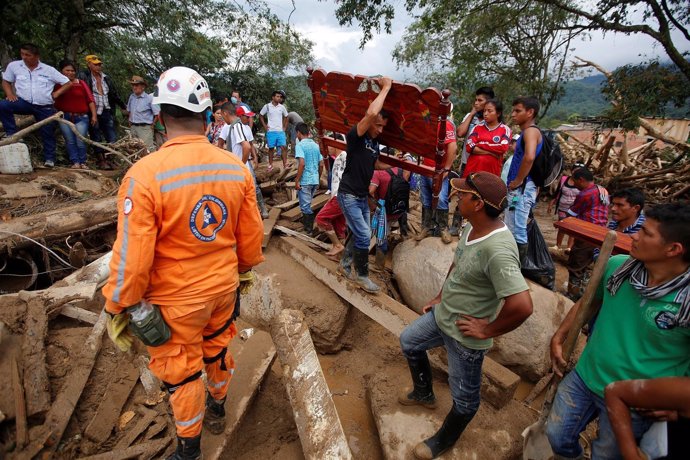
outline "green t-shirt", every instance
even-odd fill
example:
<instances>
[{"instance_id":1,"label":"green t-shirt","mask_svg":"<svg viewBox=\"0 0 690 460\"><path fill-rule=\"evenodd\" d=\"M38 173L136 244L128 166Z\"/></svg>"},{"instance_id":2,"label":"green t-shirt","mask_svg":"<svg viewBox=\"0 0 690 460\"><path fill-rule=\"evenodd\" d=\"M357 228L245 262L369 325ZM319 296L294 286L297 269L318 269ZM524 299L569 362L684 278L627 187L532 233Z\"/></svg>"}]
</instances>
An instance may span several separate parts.
<instances>
[{"instance_id":1,"label":"green t-shirt","mask_svg":"<svg viewBox=\"0 0 690 460\"><path fill-rule=\"evenodd\" d=\"M434 311L437 324L444 333L454 338L467 348L480 350L491 348L494 339L479 339L464 336L454 324L461 314L481 318L489 317L490 322L496 318L502 299L512 295L529 289L521 273L517 245L511 232L504 226L483 237L467 241L472 226L467 224L459 240L454 259L455 267L443 285L441 301Z\"/></svg>"},{"instance_id":2,"label":"green t-shirt","mask_svg":"<svg viewBox=\"0 0 690 460\"><path fill-rule=\"evenodd\" d=\"M611 257L595 297L604 300L592 334L577 364L575 369L589 389L596 394L603 397L606 385L615 381L633 379L645 379L674 376L686 376L690 370L690 328L675 327L668 330L665 318L677 314L680 305L674 302L675 292L658 299L643 299L628 281L624 281L614 297L605 286L612 273L629 257L624 255Z\"/></svg>"}]
</instances>

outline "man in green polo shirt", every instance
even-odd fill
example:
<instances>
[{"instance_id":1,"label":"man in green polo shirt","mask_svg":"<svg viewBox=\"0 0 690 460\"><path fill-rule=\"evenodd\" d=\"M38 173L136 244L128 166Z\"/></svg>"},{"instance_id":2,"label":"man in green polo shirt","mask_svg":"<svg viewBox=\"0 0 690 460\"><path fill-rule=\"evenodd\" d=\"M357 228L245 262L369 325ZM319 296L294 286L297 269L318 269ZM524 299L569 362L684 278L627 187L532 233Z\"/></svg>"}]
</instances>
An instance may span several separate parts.
<instances>
[{"instance_id":1,"label":"man in green polo shirt","mask_svg":"<svg viewBox=\"0 0 690 460\"><path fill-rule=\"evenodd\" d=\"M690 205L661 204L646 211L647 219L638 233L631 235L633 241L630 256L619 255L611 258L594 300L601 306L594 330L573 372L569 373L560 384L547 423L547 435L557 459L582 459L583 451L578 441L579 435L590 421L599 417L599 435L592 445L592 459L622 459L611 427L603 398L605 387L610 383L621 380L684 376L690 375ZM562 345L574 321L580 302L576 302L551 340L551 355L554 369L560 376L565 365L562 354ZM632 418L634 435L639 440L652 422L633 411Z\"/></svg>"},{"instance_id":2,"label":"man in green polo shirt","mask_svg":"<svg viewBox=\"0 0 690 460\"><path fill-rule=\"evenodd\" d=\"M414 388L399 397L399 402L404 405L420 405L430 408L435 407L431 370L426 350L442 346L447 348L449 382L453 405L442 426L432 437L421 442L414 448L414 456L420 459L433 459L454 445L479 408L480 400L481 368L485 352L492 346L492 338L506 333L518 327L532 312L532 303L527 284L521 274L517 247L514 237L499 217L506 205L507 187L499 177L487 172L476 172L463 179L454 179L449 182L454 193L459 193L459 210L469 222L460 236L454 259L440 293L424 307L424 314L403 331L400 338L401 347L410 367ZM498 313L502 299L505 303Z\"/></svg>"}]
</instances>

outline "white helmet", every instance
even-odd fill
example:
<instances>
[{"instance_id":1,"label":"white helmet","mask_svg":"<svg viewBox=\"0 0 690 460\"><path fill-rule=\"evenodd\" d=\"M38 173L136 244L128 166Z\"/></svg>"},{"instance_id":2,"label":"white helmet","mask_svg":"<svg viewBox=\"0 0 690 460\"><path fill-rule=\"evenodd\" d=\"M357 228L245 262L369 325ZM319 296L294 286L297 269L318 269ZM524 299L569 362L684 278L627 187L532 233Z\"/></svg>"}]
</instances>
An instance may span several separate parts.
<instances>
[{"instance_id":1,"label":"white helmet","mask_svg":"<svg viewBox=\"0 0 690 460\"><path fill-rule=\"evenodd\" d=\"M208 85L204 78L192 69L185 67L174 67L162 73L160 76L153 94L153 104L168 104L177 106L188 110L192 112L199 113L212 107L212 102Z\"/></svg>"}]
</instances>

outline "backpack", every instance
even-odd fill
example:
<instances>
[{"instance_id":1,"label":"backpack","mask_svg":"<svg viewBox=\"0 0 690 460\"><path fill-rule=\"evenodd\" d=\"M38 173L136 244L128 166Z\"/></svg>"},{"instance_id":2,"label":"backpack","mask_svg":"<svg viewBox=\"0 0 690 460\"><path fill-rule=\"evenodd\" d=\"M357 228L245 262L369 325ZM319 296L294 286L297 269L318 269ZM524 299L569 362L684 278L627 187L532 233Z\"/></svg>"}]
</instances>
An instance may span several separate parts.
<instances>
[{"instance_id":1,"label":"backpack","mask_svg":"<svg viewBox=\"0 0 690 460\"><path fill-rule=\"evenodd\" d=\"M386 169L387 173L392 177L384 199L385 203L386 213L390 215L399 215L405 213L409 208L410 184L403 177L402 167L398 169L398 174L394 174L390 169Z\"/></svg>"},{"instance_id":2,"label":"backpack","mask_svg":"<svg viewBox=\"0 0 690 460\"><path fill-rule=\"evenodd\" d=\"M553 137L553 130L546 133L536 126L532 126L539 129L542 136L542 148L540 154L536 157L530 170L529 175L537 187L542 188L550 186L553 182L559 178L563 168L563 156L559 144ZM524 152L524 137L521 137L521 144Z\"/></svg>"}]
</instances>

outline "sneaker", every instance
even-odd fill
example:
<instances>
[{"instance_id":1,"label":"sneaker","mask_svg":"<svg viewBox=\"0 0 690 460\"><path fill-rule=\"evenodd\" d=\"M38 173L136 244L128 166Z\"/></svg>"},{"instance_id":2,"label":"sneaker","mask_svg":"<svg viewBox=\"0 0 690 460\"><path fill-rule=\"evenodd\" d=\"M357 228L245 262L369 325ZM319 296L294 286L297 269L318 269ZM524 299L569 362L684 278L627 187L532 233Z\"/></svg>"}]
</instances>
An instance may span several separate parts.
<instances>
[{"instance_id":1,"label":"sneaker","mask_svg":"<svg viewBox=\"0 0 690 460\"><path fill-rule=\"evenodd\" d=\"M71 167L71 169L81 169L81 165L78 163L74 163Z\"/></svg>"},{"instance_id":2,"label":"sneaker","mask_svg":"<svg viewBox=\"0 0 690 460\"><path fill-rule=\"evenodd\" d=\"M325 194L325 195L329 195L331 194L331 190L330 189L326 191Z\"/></svg>"},{"instance_id":3,"label":"sneaker","mask_svg":"<svg viewBox=\"0 0 690 460\"><path fill-rule=\"evenodd\" d=\"M49 168L53 168L55 165L54 161L48 160L44 162L44 167Z\"/></svg>"}]
</instances>

